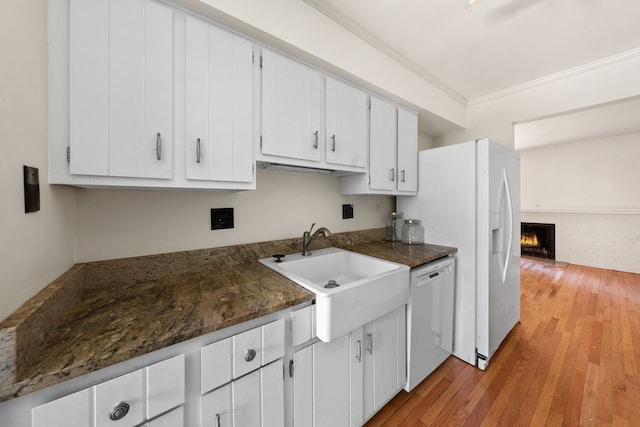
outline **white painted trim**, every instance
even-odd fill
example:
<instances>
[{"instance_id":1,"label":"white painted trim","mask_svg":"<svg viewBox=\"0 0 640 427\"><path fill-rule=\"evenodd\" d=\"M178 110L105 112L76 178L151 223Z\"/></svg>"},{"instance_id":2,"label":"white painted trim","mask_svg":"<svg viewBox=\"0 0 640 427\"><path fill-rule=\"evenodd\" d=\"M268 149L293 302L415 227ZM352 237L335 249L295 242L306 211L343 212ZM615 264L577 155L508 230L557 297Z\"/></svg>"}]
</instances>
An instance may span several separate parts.
<instances>
[{"instance_id":1,"label":"white painted trim","mask_svg":"<svg viewBox=\"0 0 640 427\"><path fill-rule=\"evenodd\" d=\"M635 48L624 52L583 65L565 70L561 72L537 79L473 99L468 102L467 106L472 106L504 97L567 78L573 77L577 75L625 61L633 59L640 56L640 48Z\"/></svg>"}]
</instances>

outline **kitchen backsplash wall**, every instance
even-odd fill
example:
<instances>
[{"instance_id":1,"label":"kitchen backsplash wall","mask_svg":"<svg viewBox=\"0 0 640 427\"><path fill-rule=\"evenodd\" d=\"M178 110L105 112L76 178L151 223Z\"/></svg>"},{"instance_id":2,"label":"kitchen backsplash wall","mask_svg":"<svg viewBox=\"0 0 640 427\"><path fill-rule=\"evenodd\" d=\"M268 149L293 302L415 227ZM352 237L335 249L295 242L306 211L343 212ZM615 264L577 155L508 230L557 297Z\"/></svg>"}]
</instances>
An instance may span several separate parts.
<instances>
[{"instance_id":1,"label":"kitchen backsplash wall","mask_svg":"<svg viewBox=\"0 0 640 427\"><path fill-rule=\"evenodd\" d=\"M77 229L76 262L84 262L230 245L298 237L314 223L328 228L334 233L384 227L386 216L395 207L395 198L388 196L340 196L337 177L320 175L257 170L257 190L242 192L171 191L145 190L77 190ZM210 230L210 208L234 208L234 229ZM354 204L354 219L342 219L342 204Z\"/></svg>"},{"instance_id":2,"label":"kitchen backsplash wall","mask_svg":"<svg viewBox=\"0 0 640 427\"><path fill-rule=\"evenodd\" d=\"M67 187L50 187L47 183L47 56L46 15L47 1L0 1L0 50L2 57L0 90L0 321L6 317L28 299L70 267L73 263L75 236L75 190ZM40 211L25 214L23 187L23 165L36 167L39 171Z\"/></svg>"}]
</instances>

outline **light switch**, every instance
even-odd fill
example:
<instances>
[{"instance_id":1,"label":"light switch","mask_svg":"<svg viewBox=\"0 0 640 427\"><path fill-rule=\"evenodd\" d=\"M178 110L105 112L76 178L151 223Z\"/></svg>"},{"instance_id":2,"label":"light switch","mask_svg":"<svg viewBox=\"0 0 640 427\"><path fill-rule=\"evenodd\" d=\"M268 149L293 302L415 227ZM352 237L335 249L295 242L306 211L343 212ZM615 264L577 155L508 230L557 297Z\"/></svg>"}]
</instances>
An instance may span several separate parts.
<instances>
[{"instance_id":1,"label":"light switch","mask_svg":"<svg viewBox=\"0 0 640 427\"><path fill-rule=\"evenodd\" d=\"M24 188L24 193L25 213L35 212L40 210L39 174L38 169L34 167L24 166L23 165Z\"/></svg>"}]
</instances>

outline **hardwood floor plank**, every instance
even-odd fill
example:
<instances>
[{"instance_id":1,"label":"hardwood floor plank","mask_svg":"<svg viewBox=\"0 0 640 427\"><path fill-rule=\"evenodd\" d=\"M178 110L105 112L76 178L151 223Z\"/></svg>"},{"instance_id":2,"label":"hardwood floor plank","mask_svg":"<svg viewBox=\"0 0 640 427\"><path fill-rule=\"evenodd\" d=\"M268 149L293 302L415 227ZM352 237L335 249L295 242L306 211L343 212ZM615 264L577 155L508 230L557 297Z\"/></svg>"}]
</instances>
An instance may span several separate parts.
<instances>
[{"instance_id":1,"label":"hardwood floor plank","mask_svg":"<svg viewBox=\"0 0 640 427\"><path fill-rule=\"evenodd\" d=\"M640 275L636 274L523 258L521 262L521 319L495 353L487 370L482 371L452 356L410 393L402 392L366 424L367 427L426 426L568 426L640 426Z\"/></svg>"}]
</instances>

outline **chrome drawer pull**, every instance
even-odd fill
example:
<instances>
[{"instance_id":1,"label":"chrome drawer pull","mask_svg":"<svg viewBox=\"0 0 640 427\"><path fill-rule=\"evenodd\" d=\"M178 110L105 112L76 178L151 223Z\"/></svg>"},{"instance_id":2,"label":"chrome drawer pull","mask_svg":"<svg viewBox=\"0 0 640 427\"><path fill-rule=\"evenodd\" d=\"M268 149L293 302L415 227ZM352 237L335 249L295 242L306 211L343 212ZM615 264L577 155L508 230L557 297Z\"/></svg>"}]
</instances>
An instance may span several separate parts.
<instances>
[{"instance_id":1,"label":"chrome drawer pull","mask_svg":"<svg viewBox=\"0 0 640 427\"><path fill-rule=\"evenodd\" d=\"M129 412L130 406L128 403L124 402L120 402L113 408L109 415L109 418L114 421L117 421L123 419L127 414Z\"/></svg>"},{"instance_id":2,"label":"chrome drawer pull","mask_svg":"<svg viewBox=\"0 0 640 427\"><path fill-rule=\"evenodd\" d=\"M256 352L254 349L250 349L245 352L245 361L249 362L253 361L256 356Z\"/></svg>"}]
</instances>

